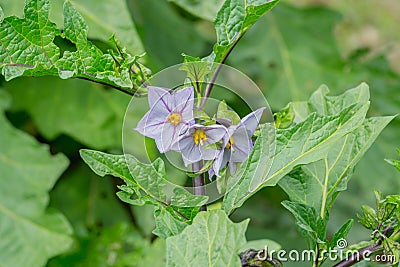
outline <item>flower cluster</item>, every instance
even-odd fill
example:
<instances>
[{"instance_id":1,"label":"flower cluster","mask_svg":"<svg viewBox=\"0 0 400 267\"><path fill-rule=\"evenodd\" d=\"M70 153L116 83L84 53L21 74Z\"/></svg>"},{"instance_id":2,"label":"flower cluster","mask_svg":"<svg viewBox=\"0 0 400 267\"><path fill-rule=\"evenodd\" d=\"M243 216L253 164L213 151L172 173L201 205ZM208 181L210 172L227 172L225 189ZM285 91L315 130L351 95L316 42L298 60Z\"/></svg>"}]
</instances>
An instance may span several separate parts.
<instances>
[{"instance_id":1,"label":"flower cluster","mask_svg":"<svg viewBox=\"0 0 400 267\"><path fill-rule=\"evenodd\" d=\"M231 121L224 118L217 118L215 124L211 125L201 125L194 117L193 111L194 107L194 91L193 87L187 87L180 90L174 91L159 87L148 86L148 100L150 109L139 122L135 130L143 135L154 139L158 150L162 153L172 150L181 152L185 166L204 160L214 160L212 167L209 171L210 180L214 175L219 176L219 171L228 166L232 175L236 170L236 164L245 161L250 153L253 147L252 137L258 125L263 112L265 108L261 108L249 114L236 124Z\"/></svg>"}]
</instances>

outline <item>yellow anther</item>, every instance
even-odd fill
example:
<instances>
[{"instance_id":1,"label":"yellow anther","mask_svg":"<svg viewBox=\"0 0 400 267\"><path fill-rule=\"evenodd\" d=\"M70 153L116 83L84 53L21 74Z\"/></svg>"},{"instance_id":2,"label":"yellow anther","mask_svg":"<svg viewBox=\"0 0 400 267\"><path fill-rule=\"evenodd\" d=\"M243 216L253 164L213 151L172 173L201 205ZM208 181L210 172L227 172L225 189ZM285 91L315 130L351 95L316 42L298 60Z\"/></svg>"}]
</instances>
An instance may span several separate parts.
<instances>
[{"instance_id":1,"label":"yellow anther","mask_svg":"<svg viewBox=\"0 0 400 267\"><path fill-rule=\"evenodd\" d=\"M225 147L225 148L230 149L231 149L231 148L234 144L234 138L232 137L230 137L228 142Z\"/></svg>"},{"instance_id":2,"label":"yellow anther","mask_svg":"<svg viewBox=\"0 0 400 267\"><path fill-rule=\"evenodd\" d=\"M193 134L193 138L196 145L203 145L203 142L207 140L207 138L203 130L197 129Z\"/></svg>"},{"instance_id":3,"label":"yellow anther","mask_svg":"<svg viewBox=\"0 0 400 267\"><path fill-rule=\"evenodd\" d=\"M169 117L168 115L168 122L171 124L176 125L180 123L181 121L181 117L180 115L176 113L172 113Z\"/></svg>"}]
</instances>

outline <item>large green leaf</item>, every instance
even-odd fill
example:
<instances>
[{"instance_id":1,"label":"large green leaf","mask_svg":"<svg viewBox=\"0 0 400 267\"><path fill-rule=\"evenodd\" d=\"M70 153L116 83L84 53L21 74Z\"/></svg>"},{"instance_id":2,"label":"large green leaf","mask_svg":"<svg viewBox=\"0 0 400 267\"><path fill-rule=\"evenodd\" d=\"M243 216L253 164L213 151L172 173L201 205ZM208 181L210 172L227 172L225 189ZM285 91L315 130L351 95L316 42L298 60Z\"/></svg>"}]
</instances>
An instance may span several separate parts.
<instances>
[{"instance_id":1,"label":"large green leaf","mask_svg":"<svg viewBox=\"0 0 400 267\"><path fill-rule=\"evenodd\" d=\"M83 18L67 0L64 4L64 31L62 36L54 23L49 21L49 0L27 0L23 19L13 16L5 18L1 23L0 38L0 66L5 79L9 80L22 75L32 76L51 75L58 75L62 78L77 77L94 81L116 87L132 94L133 80L135 76L131 76L131 67L135 62L136 58L125 58L118 63L110 54L104 53L87 39L88 28ZM75 46L76 51L65 51L60 56L60 49L53 43L54 38L59 35L65 38Z\"/></svg>"},{"instance_id":2,"label":"large green leaf","mask_svg":"<svg viewBox=\"0 0 400 267\"><path fill-rule=\"evenodd\" d=\"M336 142L334 146L330 149L326 159L303 166L297 169L281 180L279 184L286 192L291 200L307 205L314 208L319 213L322 218L326 218L331 207L339 192L345 190L348 182L352 175L354 167L372 144L383 129L394 117L372 117L364 120L361 126L351 132ZM315 111L320 114L325 115L332 115L346 108L353 103L367 103L369 99L369 93L368 88L364 83L358 87L348 91L342 95L337 97L327 96L329 90L325 87L322 87L311 96L308 106L311 112Z\"/></svg>"},{"instance_id":3,"label":"large green leaf","mask_svg":"<svg viewBox=\"0 0 400 267\"><path fill-rule=\"evenodd\" d=\"M53 65L59 57L60 52L58 47L53 42L55 36L60 34L55 24L49 21L48 17L49 9L49 5L48 1L27 1L24 10L25 17L23 19L13 16L5 18L1 21L0 34L0 67L2 67L2 73L7 80L23 75L25 71L32 76L35 72L40 73L44 69L48 69L48 72L53 74L57 72Z\"/></svg>"},{"instance_id":4,"label":"large green leaf","mask_svg":"<svg viewBox=\"0 0 400 267\"><path fill-rule=\"evenodd\" d=\"M165 172L163 160L158 159L151 164L143 164L131 155L113 155L91 150L81 150L80 153L83 159L95 173L101 176L110 175L121 178L125 181L126 185L118 187L122 190L117 193L121 200L134 205L139 205L150 204L155 206L156 228L155 233L165 238L170 235L175 235L182 231L185 225L189 224L198 212L199 207L207 201L207 197L193 195L184 189L179 187L169 187Z\"/></svg>"},{"instance_id":5,"label":"large green leaf","mask_svg":"<svg viewBox=\"0 0 400 267\"><path fill-rule=\"evenodd\" d=\"M249 28L260 18L267 12L273 8L280 0L247 0L249 1L241 0L226 0L218 12L214 22L217 36L217 42L213 49L213 53L209 56L214 61L219 63L224 59Z\"/></svg>"},{"instance_id":6,"label":"large green leaf","mask_svg":"<svg viewBox=\"0 0 400 267\"><path fill-rule=\"evenodd\" d=\"M116 34L117 38L121 40L122 44L132 53L137 54L144 52L141 42L129 13L126 1L122 0L118 0L104 1L100 4L92 0L69 0L83 17L87 23L90 30L87 35L91 39L97 39L106 42L108 41L111 35ZM50 0L50 19L55 22L60 30L63 26L63 18L61 15L64 1L60 0ZM16 1L0 0L0 6L2 6L7 16L13 15L22 16L22 12L24 5L24 1Z\"/></svg>"},{"instance_id":7,"label":"large green leaf","mask_svg":"<svg viewBox=\"0 0 400 267\"><path fill-rule=\"evenodd\" d=\"M369 148L386 125L391 121L394 117L367 117L360 126L335 142L324 159L299 167L280 180L279 184L288 195L291 201L286 201L282 203L294 216L302 234L308 242L309 248L313 249L317 243L323 242L333 248L340 238L346 238L352 224L351 219L338 230L331 241L326 240L326 227L314 229L315 222L322 222L325 226L329 217L329 212L339 193L347 189L347 184L353 173L353 168ZM355 103L363 104L369 102L369 91L366 83L350 90L339 96L328 96L329 89L324 85L313 94L306 105L293 103L294 114L306 114L312 112L327 116L335 114L344 110ZM303 119L297 116L294 121L300 121ZM310 226L308 230L301 226L305 225Z\"/></svg>"},{"instance_id":8,"label":"large green leaf","mask_svg":"<svg viewBox=\"0 0 400 267\"><path fill-rule=\"evenodd\" d=\"M105 90L103 86L85 81L73 79L68 80L64 80L54 77L36 77L34 78L16 79L4 84L4 88L10 93L14 100L12 104L11 111L15 112L20 111L26 111L31 117L41 135L49 140L53 140L62 134L68 135L88 147L99 149L120 149L122 145L122 125L126 108L130 99L128 96L112 90ZM138 105L136 108L141 109Z\"/></svg>"},{"instance_id":9,"label":"large green leaf","mask_svg":"<svg viewBox=\"0 0 400 267\"><path fill-rule=\"evenodd\" d=\"M225 213L219 209L214 211L200 212L191 225L185 228L180 234L167 239L167 266L185 266L189 267L194 266L241 266L239 255L239 249L246 244L245 233L248 224L248 220L238 223L231 222Z\"/></svg>"},{"instance_id":10,"label":"large green leaf","mask_svg":"<svg viewBox=\"0 0 400 267\"><path fill-rule=\"evenodd\" d=\"M0 257L2 266L44 266L48 259L68 250L72 244L71 233L71 227L62 214L54 210L46 211L49 199L48 193L54 185L58 178L68 165L68 160L61 154L51 156L47 146L40 144L30 136L12 127L3 114L0 114L0 169L2 186L0 188ZM0 110L6 108L8 99L4 91L0 90Z\"/></svg>"},{"instance_id":11,"label":"large green leaf","mask_svg":"<svg viewBox=\"0 0 400 267\"><path fill-rule=\"evenodd\" d=\"M313 91L322 83L327 84L334 94L341 94L344 88L350 88L366 81L371 87L371 97L373 101L371 105L370 114L383 115L398 113L400 102L398 91L400 80L398 74L394 73L382 55L376 58L353 57L345 58L339 52L338 46L343 40L335 40L334 31L341 18L339 13L322 6L303 8L294 7L281 3L259 21L244 37L229 58L229 63L248 74L263 90L273 110L278 110L291 101L306 100ZM351 193L346 194L346 199L340 200L341 204L340 210L356 208L361 197L364 202L368 201L370 188L376 188L387 193L395 193L400 191L400 183L398 179L392 179L396 172L382 164L384 158L394 157L393 143L397 143L400 124L398 119L382 132L382 137L377 140L356 168ZM379 183L374 179L365 179L365 177L380 177ZM357 9L347 7L352 10ZM339 218L336 216L331 219Z\"/></svg>"},{"instance_id":12,"label":"large green leaf","mask_svg":"<svg viewBox=\"0 0 400 267\"><path fill-rule=\"evenodd\" d=\"M263 187L268 186L273 186L296 166L302 164L307 164L316 161L325 157L328 151L337 141L350 132L359 127L364 119L369 106L368 102L366 103L354 104L344 109L339 113L332 116L324 116L316 113L312 113L303 121L289 128L276 130L276 150L271 153L270 145L273 140L274 136L270 134L272 126L266 125L263 129L255 144L252 152L247 161L243 163L238 171L229 180L227 192L223 201L223 207L229 214L236 208L241 206L244 201Z\"/></svg>"},{"instance_id":13,"label":"large green leaf","mask_svg":"<svg viewBox=\"0 0 400 267\"><path fill-rule=\"evenodd\" d=\"M313 208L303 204L296 202L287 201L283 201L282 205L292 213L296 220L296 224L302 234L305 238L308 244L308 249L314 249L316 242L322 243L325 239L326 221L322 219L320 215Z\"/></svg>"}]
</instances>

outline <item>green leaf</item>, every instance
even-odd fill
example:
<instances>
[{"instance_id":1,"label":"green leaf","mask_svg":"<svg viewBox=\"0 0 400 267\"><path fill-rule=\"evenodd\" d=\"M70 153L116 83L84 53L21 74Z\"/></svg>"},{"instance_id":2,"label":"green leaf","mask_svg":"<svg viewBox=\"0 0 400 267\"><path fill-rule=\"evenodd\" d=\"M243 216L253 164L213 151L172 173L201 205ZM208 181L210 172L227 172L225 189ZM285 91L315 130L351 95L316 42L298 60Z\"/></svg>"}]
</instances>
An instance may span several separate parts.
<instances>
[{"instance_id":1,"label":"green leaf","mask_svg":"<svg viewBox=\"0 0 400 267\"><path fill-rule=\"evenodd\" d=\"M61 135L64 134L69 136L88 147L98 149L113 149L122 147L122 125L125 113L126 106L128 105L130 98L114 90L106 90L103 86L86 81L74 79L62 80L56 77L36 77L32 78L16 79L4 84L4 87L13 98L13 102L10 111L17 112L24 111L28 113L32 119L40 134L48 140L54 140ZM136 105L136 109L144 110L148 105Z\"/></svg>"},{"instance_id":2,"label":"green leaf","mask_svg":"<svg viewBox=\"0 0 400 267\"><path fill-rule=\"evenodd\" d=\"M64 32L66 39L67 39L76 45L77 51L73 52L65 51L63 57L56 63L61 78L68 78L76 76L91 78L96 81L110 81L121 87L130 87L132 86L129 74L129 70L127 68L121 69L119 73L117 73L117 67L111 55L105 54L99 49L87 40L87 36L88 28L83 18L76 10L70 2L66 1L64 5Z\"/></svg>"},{"instance_id":3,"label":"green leaf","mask_svg":"<svg viewBox=\"0 0 400 267\"><path fill-rule=\"evenodd\" d=\"M213 52L209 57L213 59L214 62L222 62L223 58L225 58L245 33L256 21L275 6L280 0L274 0L270 1L266 0L250 0L246 1L242 0L226 0L218 12L218 13L214 22L217 36L217 42L213 48Z\"/></svg>"},{"instance_id":4,"label":"green leaf","mask_svg":"<svg viewBox=\"0 0 400 267\"><path fill-rule=\"evenodd\" d=\"M347 238L347 236L351 229L353 225L354 221L353 219L349 219L346 223L342 225L339 230L335 233L330 243L329 247L333 249L334 248L339 246L343 248L344 247L340 244L337 243L342 240Z\"/></svg>"},{"instance_id":5,"label":"green leaf","mask_svg":"<svg viewBox=\"0 0 400 267\"><path fill-rule=\"evenodd\" d=\"M183 231L183 230L187 225L187 223L177 220L172 214L175 212L168 207L163 207L161 208L155 208L154 214L155 222L155 229L153 230L153 234L165 239L169 237L169 236L173 236Z\"/></svg>"},{"instance_id":6,"label":"green leaf","mask_svg":"<svg viewBox=\"0 0 400 267\"><path fill-rule=\"evenodd\" d=\"M304 166L282 179L279 184L289 196L292 201L296 201L313 207L320 212L321 216L325 217L332 206L339 192L346 190L347 184L353 173L353 168L372 144L383 129L394 117L376 117L366 119L359 129L355 130L337 142L330 150L326 160L312 163Z\"/></svg>"},{"instance_id":7,"label":"green leaf","mask_svg":"<svg viewBox=\"0 0 400 267\"><path fill-rule=\"evenodd\" d=\"M93 171L100 176L110 175L121 178L125 181L126 185L118 187L122 190L117 194L121 200L134 205L138 205L151 204L155 206L156 228L156 233L164 237L167 233L176 234L183 229L184 224L189 224L197 213L199 208L207 201L207 197L193 195L184 189L179 187L170 188L167 181L163 161L159 158L151 164L143 164L131 155L112 155L97 151L89 150L80 150L80 155ZM171 213L167 216L165 212Z\"/></svg>"},{"instance_id":8,"label":"green leaf","mask_svg":"<svg viewBox=\"0 0 400 267\"><path fill-rule=\"evenodd\" d=\"M225 101L221 101L219 105L218 104L217 114L217 118L219 119L223 119L223 120L228 122L229 125L237 125L239 124L241 120L239 116L236 112L231 109L228 109L228 107Z\"/></svg>"},{"instance_id":9,"label":"green leaf","mask_svg":"<svg viewBox=\"0 0 400 267\"><path fill-rule=\"evenodd\" d=\"M333 116L322 116L312 112L305 120L287 129L276 129L276 148L273 152L274 136L274 128L269 125L265 125L256 141L253 150L248 159L229 180L227 193L224 198L224 202L223 207L229 214L236 208L241 206L245 200L262 188L266 186L273 186L296 166L302 164L307 164L318 160L324 158L331 147L333 145L344 136L360 126L365 117L369 104L366 103L362 104L354 104L345 109L338 114Z\"/></svg>"},{"instance_id":10,"label":"green leaf","mask_svg":"<svg viewBox=\"0 0 400 267\"><path fill-rule=\"evenodd\" d=\"M124 65L118 66L110 54L105 54L87 39L88 28L83 18L75 9L69 1L66 1L64 5L64 32L62 36L55 24L49 21L49 0L28 0L25 7L24 16L22 19L12 16L7 18L1 23L0 38L1 43L0 50L0 66L2 69L2 73L7 81L22 75L29 76L58 75L64 79L73 77L77 77L94 81L116 87L131 94L133 85L130 74L130 68ZM53 42L56 36L64 37L75 46L76 51L65 51L60 56L60 50Z\"/></svg>"},{"instance_id":11,"label":"green leaf","mask_svg":"<svg viewBox=\"0 0 400 267\"><path fill-rule=\"evenodd\" d=\"M126 2L122 0L116 0L104 1L99 4L90 0L69 0L83 17L87 23L90 30L88 37L91 39L101 40L107 42L111 35L116 34L117 38L123 41L123 44L127 49L131 53L139 54L144 52L142 44L128 11L128 7ZM55 22L60 30L63 26L63 20L62 13L64 1L54 0L50 0L50 12L49 16L51 20ZM24 8L24 1L16 1L0 0L0 5L8 12L5 14L10 14L20 16L24 15L20 11Z\"/></svg>"},{"instance_id":12,"label":"green leaf","mask_svg":"<svg viewBox=\"0 0 400 267\"><path fill-rule=\"evenodd\" d=\"M386 159L387 162L393 166L398 170L400 171L400 160L388 159ZM400 150L399 150L397 152L400 156Z\"/></svg>"},{"instance_id":13,"label":"green leaf","mask_svg":"<svg viewBox=\"0 0 400 267\"><path fill-rule=\"evenodd\" d=\"M199 58L196 58L183 54L184 58L184 62L180 68L178 69L186 71L187 75L187 77L190 81L196 90L197 94L200 99L201 96L201 92L203 85L208 79L207 79L210 74L214 71L211 63L207 61L203 61Z\"/></svg>"},{"instance_id":14,"label":"green leaf","mask_svg":"<svg viewBox=\"0 0 400 267\"><path fill-rule=\"evenodd\" d=\"M375 230L377 227L379 223L379 220L376 212L372 207L365 205L363 205L362 208L363 214L358 216L360 223L366 228L370 230Z\"/></svg>"},{"instance_id":15,"label":"green leaf","mask_svg":"<svg viewBox=\"0 0 400 267\"><path fill-rule=\"evenodd\" d=\"M278 112L274 114L275 126L277 128L285 129L292 125L293 122L296 115L294 111L294 108L292 104L290 104Z\"/></svg>"},{"instance_id":16,"label":"green leaf","mask_svg":"<svg viewBox=\"0 0 400 267\"><path fill-rule=\"evenodd\" d=\"M198 0L168 0L176 4L192 14L192 15L197 16L201 18L206 20L213 21L218 11L221 7L224 1L225 0L210 0L206 1Z\"/></svg>"},{"instance_id":17,"label":"green leaf","mask_svg":"<svg viewBox=\"0 0 400 267\"><path fill-rule=\"evenodd\" d=\"M189 267L194 266L241 266L238 254L241 247L246 243L245 232L248 224L248 220L238 223L231 222L223 210L213 210L215 211L200 212L195 218L192 224L184 229L181 234L167 238L167 266L185 266Z\"/></svg>"},{"instance_id":18,"label":"green leaf","mask_svg":"<svg viewBox=\"0 0 400 267\"><path fill-rule=\"evenodd\" d=\"M2 22L4 18L4 13L2 8L0 5L0 22Z\"/></svg>"},{"instance_id":19,"label":"green leaf","mask_svg":"<svg viewBox=\"0 0 400 267\"><path fill-rule=\"evenodd\" d=\"M49 10L49 1L27 1L24 10L25 17L21 19L14 16L8 17L3 20L0 26L0 68L2 68L2 73L7 80L23 75L26 70L26 75L32 75L47 69L48 74L53 74L57 72L53 66L60 54L59 48L53 42L55 36L61 34L54 23L50 22L48 18Z\"/></svg>"},{"instance_id":20,"label":"green leaf","mask_svg":"<svg viewBox=\"0 0 400 267\"><path fill-rule=\"evenodd\" d=\"M337 140L328 153L326 159L302 166L282 179L279 184L285 191L291 200L313 207L319 212L322 218L326 218L339 192L347 189L347 184L353 173L353 169L384 128L394 117L375 117L365 119L361 125L339 140ZM339 96L327 96L328 90L326 87L322 87L313 94L309 101L310 112L316 111L319 114L327 116L335 114L344 110L355 103L363 104L368 103L369 95L368 86L361 84L360 86L350 90Z\"/></svg>"},{"instance_id":21,"label":"green leaf","mask_svg":"<svg viewBox=\"0 0 400 267\"><path fill-rule=\"evenodd\" d=\"M62 214L54 210L46 211L49 200L48 193L52 188L59 177L69 164L67 158L60 154L52 156L49 152L47 146L39 143L32 137L14 128L6 119L3 112L0 116L0 171L1 175L0 200L0 232L0 252L1 264L5 266L45 266L48 259L66 251L72 246L72 240L70 236L72 232L70 225ZM6 108L9 103L9 99L3 90L0 90L0 110Z\"/></svg>"},{"instance_id":22,"label":"green leaf","mask_svg":"<svg viewBox=\"0 0 400 267\"><path fill-rule=\"evenodd\" d=\"M339 23L343 23L346 32L350 33L347 21L341 14L322 5L303 7L293 6L282 2L257 22L241 41L229 58L229 63L238 68L245 71L262 89L270 104L272 110L279 110L291 101L306 100L312 92L323 83L328 85L333 94L340 94L346 88L350 88L363 82L367 82L372 89L370 98L374 100L371 105L370 114L395 114L399 112L399 101L397 97L400 84L399 74L393 71L386 59L387 55L386 50L376 56L371 55L357 59L344 57L339 48L343 48L343 38L336 39L337 27ZM355 177L350 193L340 199L341 208L337 210L338 214L330 219L347 219L350 215L348 211L357 208L359 200L368 201L368 192L373 188L377 188L387 194L400 191L400 179L393 179L397 171L379 163L385 158L394 158L393 145L398 142L398 134L400 130L399 120L395 120L382 133L382 137L377 140L359 163L354 173ZM348 10L356 10L347 5L343 2ZM369 179L379 177L379 183L374 179Z\"/></svg>"},{"instance_id":23,"label":"green leaf","mask_svg":"<svg viewBox=\"0 0 400 267\"><path fill-rule=\"evenodd\" d=\"M326 224L326 220L322 219L316 210L312 207L296 202L287 201L283 201L282 205L292 213L296 220L296 224L300 230L300 233L305 237L308 244L308 249L315 249L316 243L324 243L325 238Z\"/></svg>"}]
</instances>

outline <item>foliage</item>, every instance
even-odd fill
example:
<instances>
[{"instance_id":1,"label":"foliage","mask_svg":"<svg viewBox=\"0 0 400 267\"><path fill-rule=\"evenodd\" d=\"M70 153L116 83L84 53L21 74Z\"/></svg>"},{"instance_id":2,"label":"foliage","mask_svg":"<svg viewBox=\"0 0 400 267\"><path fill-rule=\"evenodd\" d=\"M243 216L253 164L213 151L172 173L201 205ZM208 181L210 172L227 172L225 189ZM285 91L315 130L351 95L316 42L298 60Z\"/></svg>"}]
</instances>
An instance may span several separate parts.
<instances>
[{"instance_id":1,"label":"foliage","mask_svg":"<svg viewBox=\"0 0 400 267\"><path fill-rule=\"evenodd\" d=\"M1 264L5 266L43 266L49 258L69 250L72 244L71 234L72 230L66 218L60 213L55 210L46 210L49 200L48 193L68 164L68 160L61 154L51 156L47 146L40 144L30 136L16 129L7 121L3 111L10 103L10 98L4 91L0 91L0 107L2 111L0 118L0 127L1 131L0 142L0 165L1 177L3 185L0 190L0 232L3 237L0 241L1 253L0 251ZM17 250L19 257L14 257ZM29 262L24 261L29 258Z\"/></svg>"},{"instance_id":2,"label":"foliage","mask_svg":"<svg viewBox=\"0 0 400 267\"><path fill-rule=\"evenodd\" d=\"M119 60L111 53L104 53L91 42L87 40L87 26L84 20L70 2L66 1L63 8L64 22L63 34L49 19L49 1L28 1L24 9L24 18L20 19L14 16L8 17L1 21L2 32L1 38L0 65L5 79L9 80L23 75L28 76L59 75L62 79L77 77L118 87L129 92L133 85L134 80L138 78L132 67L136 63L137 57L132 57L125 52L120 50L118 43L114 44L123 60ZM74 44L73 51L67 50L61 54L60 49L54 42L56 35L64 38ZM131 75L132 70L134 75Z\"/></svg>"},{"instance_id":3,"label":"foliage","mask_svg":"<svg viewBox=\"0 0 400 267\"><path fill-rule=\"evenodd\" d=\"M283 266L280 261L272 257L260 260L257 255L280 249L303 248L302 241L293 231L295 227L308 246L318 257L324 250L337 248L340 240L357 241L352 247L360 251L370 249L376 254L396 256L393 265L400 259L399 238L399 183L395 172L382 159L395 157L389 154L398 140L398 120L382 114L397 114L400 104L397 92L399 74L392 70L383 55L369 54L360 49L343 57L332 31L342 20L340 12L322 6L298 7L275 0L213 0L205 1L171 0L167 1L111 0L103 3L84 0L33 0L19 1L0 1L0 68L4 77L0 82L0 171L3 184L0 190L0 266L238 266ZM180 69L186 70L200 100L194 114L202 117L207 126L217 123L225 127L241 124L241 115L248 113L237 97L225 95L215 87L212 96L222 101L214 117L208 117L202 109L213 88L213 80L218 76L219 66L212 63L228 63L250 75L260 86L274 110L274 123L266 123L251 131L246 140L254 145L248 158L232 173L222 166L217 190L226 189L224 197L203 212L208 196L191 194L186 188L169 183L178 176L193 178L212 168L214 158L201 167L201 171L188 174L173 170L153 143L145 140L153 160L149 165L140 161L147 151L137 151L135 155L122 154L121 131L126 109L131 96L140 97L145 95L151 68L154 72L181 61L185 63ZM234 146L231 135L207 147L222 151ZM377 188L375 209L366 203L372 188ZM320 259L314 258L310 265L320 266L329 259L324 254ZM197 83L199 75L210 83L204 90ZM358 224L354 222L355 210L362 206ZM196 76L188 63L199 63ZM400 171L399 160L386 160ZM304 262L296 263L284 262L284 266L303 266ZM138 104L136 111L144 114L147 108ZM293 215L294 220L288 220L284 207ZM113 176L121 179L100 179L96 176ZM220 118L231 122L230 126L219 122ZM361 224L370 232L361 231ZM135 149L137 139L130 144ZM374 144L382 131L382 137Z\"/></svg>"},{"instance_id":4,"label":"foliage","mask_svg":"<svg viewBox=\"0 0 400 267\"><path fill-rule=\"evenodd\" d=\"M167 239L167 266L241 266L238 254L240 248L245 245L246 241L244 233L247 227L248 221L244 221L238 224L232 223L224 212L219 210L200 213L194 220L192 225L187 227L183 232L178 235L171 237Z\"/></svg>"}]
</instances>

